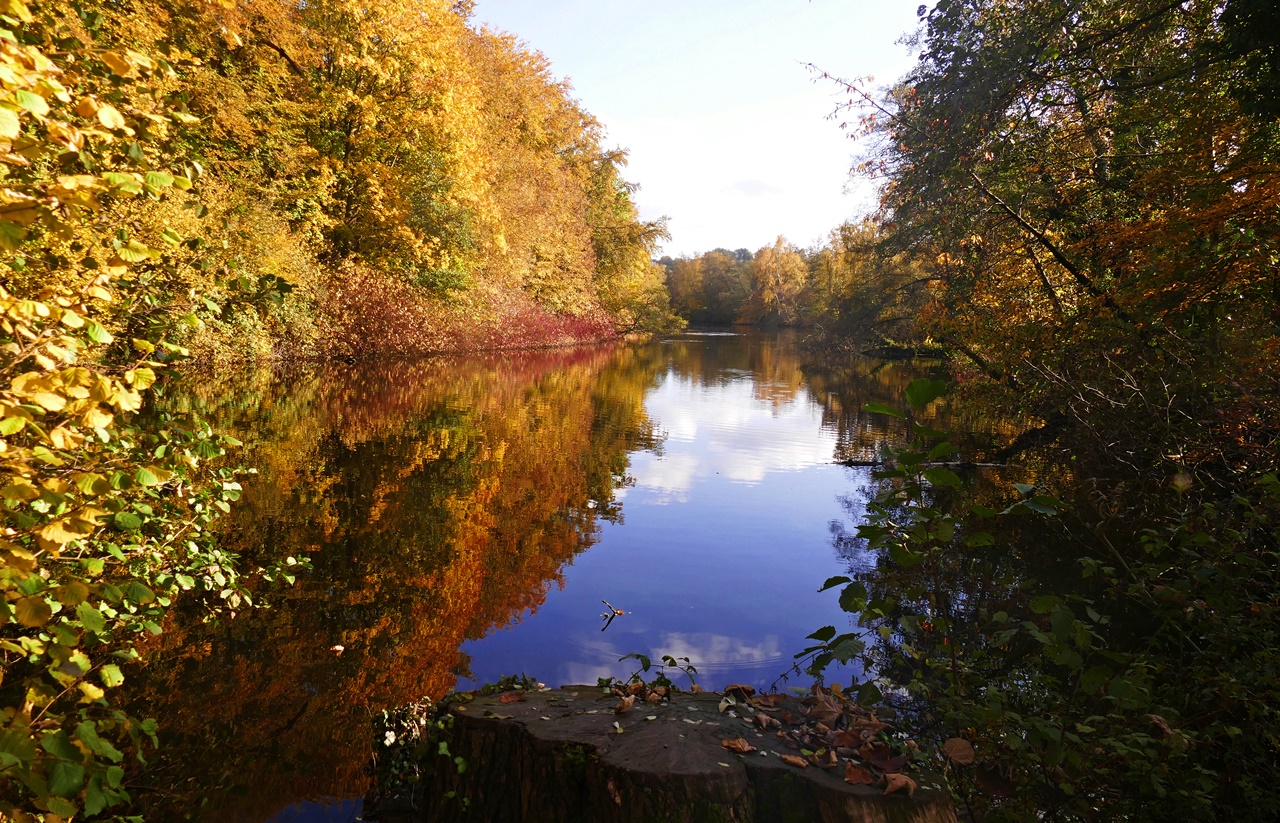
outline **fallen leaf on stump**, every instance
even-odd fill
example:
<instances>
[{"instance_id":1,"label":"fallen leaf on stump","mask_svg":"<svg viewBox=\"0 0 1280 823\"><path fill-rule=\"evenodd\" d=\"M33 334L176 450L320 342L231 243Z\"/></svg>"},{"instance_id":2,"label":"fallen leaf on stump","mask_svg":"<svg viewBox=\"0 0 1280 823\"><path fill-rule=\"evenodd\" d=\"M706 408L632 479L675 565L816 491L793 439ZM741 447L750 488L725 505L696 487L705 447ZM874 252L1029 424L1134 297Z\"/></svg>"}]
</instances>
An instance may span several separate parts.
<instances>
[{"instance_id":1,"label":"fallen leaf on stump","mask_svg":"<svg viewBox=\"0 0 1280 823\"><path fill-rule=\"evenodd\" d=\"M770 694L765 694L757 695L751 698L750 702L757 707L774 708L781 704L786 696L779 693L774 693Z\"/></svg>"},{"instance_id":2,"label":"fallen leaf on stump","mask_svg":"<svg viewBox=\"0 0 1280 823\"><path fill-rule=\"evenodd\" d=\"M743 738L738 738L734 739L726 739L722 740L722 746L727 749L734 751L738 753L745 754L757 751L756 747L752 746Z\"/></svg>"},{"instance_id":3,"label":"fallen leaf on stump","mask_svg":"<svg viewBox=\"0 0 1280 823\"><path fill-rule=\"evenodd\" d=\"M911 759L908 755L900 755L902 756L887 758L876 757L866 758L870 764L886 774L892 774L900 772Z\"/></svg>"},{"instance_id":4,"label":"fallen leaf on stump","mask_svg":"<svg viewBox=\"0 0 1280 823\"><path fill-rule=\"evenodd\" d=\"M629 695L621 698L615 709L615 713L621 714L630 710L634 705L636 701L636 697L633 695Z\"/></svg>"},{"instance_id":5,"label":"fallen leaf on stump","mask_svg":"<svg viewBox=\"0 0 1280 823\"><path fill-rule=\"evenodd\" d=\"M794 755L781 755L780 759L787 764L795 766L799 768L808 768L809 764L804 758Z\"/></svg>"},{"instance_id":6,"label":"fallen leaf on stump","mask_svg":"<svg viewBox=\"0 0 1280 823\"><path fill-rule=\"evenodd\" d=\"M886 788L883 794L886 795L903 790L907 792L909 797L913 797L918 784L911 778L902 774L885 774Z\"/></svg>"},{"instance_id":7,"label":"fallen leaf on stump","mask_svg":"<svg viewBox=\"0 0 1280 823\"><path fill-rule=\"evenodd\" d=\"M748 698L755 694L755 688L746 684L732 684L724 687L723 694L727 696L732 695L737 695L744 699Z\"/></svg>"},{"instance_id":8,"label":"fallen leaf on stump","mask_svg":"<svg viewBox=\"0 0 1280 823\"><path fill-rule=\"evenodd\" d=\"M862 767L856 765L850 762L846 764L844 780L848 783L854 785L871 785L874 781L873 777L870 771Z\"/></svg>"},{"instance_id":9,"label":"fallen leaf on stump","mask_svg":"<svg viewBox=\"0 0 1280 823\"><path fill-rule=\"evenodd\" d=\"M526 695L522 692L507 692L500 695L498 699L502 703L522 702L526 700Z\"/></svg>"},{"instance_id":10,"label":"fallen leaf on stump","mask_svg":"<svg viewBox=\"0 0 1280 823\"><path fill-rule=\"evenodd\" d=\"M961 738L953 737L944 742L941 748L941 753L952 763L963 766L973 765L976 761L976 751L970 742Z\"/></svg>"}]
</instances>

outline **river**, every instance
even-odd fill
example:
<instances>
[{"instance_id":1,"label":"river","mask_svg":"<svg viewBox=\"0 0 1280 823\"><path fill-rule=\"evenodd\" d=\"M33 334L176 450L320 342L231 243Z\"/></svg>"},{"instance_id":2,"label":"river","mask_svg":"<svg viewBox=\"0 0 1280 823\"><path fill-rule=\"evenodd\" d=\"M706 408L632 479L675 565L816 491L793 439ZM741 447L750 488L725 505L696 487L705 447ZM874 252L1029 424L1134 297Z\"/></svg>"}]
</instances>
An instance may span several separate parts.
<instances>
[{"instance_id":1,"label":"river","mask_svg":"<svg viewBox=\"0 0 1280 823\"><path fill-rule=\"evenodd\" d=\"M823 579L858 567L862 557L850 534L860 517L870 478L867 464L885 443L902 439L901 421L861 411L869 401L899 405L907 381L938 370L938 364L846 359L807 362L791 333L693 331L646 344L192 376L166 403L192 407L245 442L242 461L258 470L225 528L225 544L252 565L305 557L311 564L291 587L258 586L260 608L209 622L195 608L179 609L130 679L135 712L162 719L162 746L133 790L155 819L322 821L354 819L367 784L373 717L383 709L524 672L552 686L628 676L638 668L630 653L690 659L700 686L714 689L736 681L766 688L786 675L807 634L824 625L851 626L832 592L816 592ZM952 417L969 444L980 449L1008 433Z\"/></svg>"}]
</instances>

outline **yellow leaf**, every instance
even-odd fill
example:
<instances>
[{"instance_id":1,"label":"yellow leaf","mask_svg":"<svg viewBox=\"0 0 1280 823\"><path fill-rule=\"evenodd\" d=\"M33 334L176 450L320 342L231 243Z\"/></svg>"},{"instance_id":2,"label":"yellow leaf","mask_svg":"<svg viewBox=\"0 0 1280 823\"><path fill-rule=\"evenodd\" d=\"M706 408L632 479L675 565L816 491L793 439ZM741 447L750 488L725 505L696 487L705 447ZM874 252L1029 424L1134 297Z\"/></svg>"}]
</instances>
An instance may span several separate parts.
<instances>
[{"instance_id":1,"label":"yellow leaf","mask_svg":"<svg viewBox=\"0 0 1280 823\"><path fill-rule=\"evenodd\" d=\"M63 311L61 322L67 327L75 329L80 328L84 326L84 320L75 312L68 309Z\"/></svg>"},{"instance_id":2,"label":"yellow leaf","mask_svg":"<svg viewBox=\"0 0 1280 823\"><path fill-rule=\"evenodd\" d=\"M25 478L15 477L0 491L0 496L5 500L29 501L40 497L40 491Z\"/></svg>"},{"instance_id":3,"label":"yellow leaf","mask_svg":"<svg viewBox=\"0 0 1280 823\"><path fill-rule=\"evenodd\" d=\"M85 681L80 681L77 685L84 695L80 702L92 702L101 699L105 696L105 691L92 683Z\"/></svg>"},{"instance_id":4,"label":"yellow leaf","mask_svg":"<svg viewBox=\"0 0 1280 823\"><path fill-rule=\"evenodd\" d=\"M96 113L98 121L105 127L109 129L121 129L125 128L126 123L120 112L112 106L108 104L101 104Z\"/></svg>"},{"instance_id":5,"label":"yellow leaf","mask_svg":"<svg viewBox=\"0 0 1280 823\"><path fill-rule=\"evenodd\" d=\"M72 581L62 586L59 586L55 591L58 601L64 605L73 606L85 601L89 596L90 592L87 586L83 583L79 581Z\"/></svg>"},{"instance_id":6,"label":"yellow leaf","mask_svg":"<svg viewBox=\"0 0 1280 823\"><path fill-rule=\"evenodd\" d=\"M87 521L76 518L71 518L54 521L41 528L38 533L40 537L49 542L60 546L85 537L92 533L93 526Z\"/></svg>"},{"instance_id":7,"label":"yellow leaf","mask_svg":"<svg viewBox=\"0 0 1280 823\"><path fill-rule=\"evenodd\" d=\"M48 392L37 392L30 398L33 402L49 411L60 411L65 407L67 402L65 397Z\"/></svg>"},{"instance_id":8,"label":"yellow leaf","mask_svg":"<svg viewBox=\"0 0 1280 823\"><path fill-rule=\"evenodd\" d=\"M89 428L101 428L105 429L111 425L114 419L113 415L104 411L95 405L86 411L81 418L82 423Z\"/></svg>"},{"instance_id":9,"label":"yellow leaf","mask_svg":"<svg viewBox=\"0 0 1280 823\"><path fill-rule=\"evenodd\" d=\"M86 293L88 296L105 301L109 302L113 299L111 293L102 286L90 286Z\"/></svg>"},{"instance_id":10,"label":"yellow leaf","mask_svg":"<svg viewBox=\"0 0 1280 823\"><path fill-rule=\"evenodd\" d=\"M11 139L17 138L21 132L21 126L20 119L15 111L5 108L0 108L0 137Z\"/></svg>"},{"instance_id":11,"label":"yellow leaf","mask_svg":"<svg viewBox=\"0 0 1280 823\"><path fill-rule=\"evenodd\" d=\"M37 628L47 623L52 618L52 610L42 596L34 595L18 600L15 606L15 615L19 623L28 627Z\"/></svg>"},{"instance_id":12,"label":"yellow leaf","mask_svg":"<svg viewBox=\"0 0 1280 823\"><path fill-rule=\"evenodd\" d=\"M135 68L128 58L115 52L108 51L101 54L100 57L102 60L112 72L122 77L131 77L135 72Z\"/></svg>"},{"instance_id":13,"label":"yellow leaf","mask_svg":"<svg viewBox=\"0 0 1280 823\"><path fill-rule=\"evenodd\" d=\"M153 370L149 368L138 368L125 373L125 379L138 390L145 390L155 383L156 376Z\"/></svg>"}]
</instances>

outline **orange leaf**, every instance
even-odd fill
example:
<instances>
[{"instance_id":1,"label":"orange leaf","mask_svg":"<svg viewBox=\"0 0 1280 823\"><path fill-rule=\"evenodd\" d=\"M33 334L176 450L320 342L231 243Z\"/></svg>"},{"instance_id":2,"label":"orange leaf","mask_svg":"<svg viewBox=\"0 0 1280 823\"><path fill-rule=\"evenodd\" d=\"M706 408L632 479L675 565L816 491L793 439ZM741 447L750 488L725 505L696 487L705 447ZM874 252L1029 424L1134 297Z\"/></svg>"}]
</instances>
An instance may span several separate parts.
<instances>
[{"instance_id":1,"label":"orange leaf","mask_svg":"<svg viewBox=\"0 0 1280 823\"><path fill-rule=\"evenodd\" d=\"M808 768L809 764L804 758L794 755L780 755L781 759L786 763L801 768Z\"/></svg>"},{"instance_id":2,"label":"orange leaf","mask_svg":"<svg viewBox=\"0 0 1280 823\"><path fill-rule=\"evenodd\" d=\"M847 762L845 772L845 782L854 785L869 785L874 782L873 777L870 771L851 762Z\"/></svg>"},{"instance_id":3,"label":"orange leaf","mask_svg":"<svg viewBox=\"0 0 1280 823\"><path fill-rule=\"evenodd\" d=\"M750 745L745 739L740 737L736 739L726 739L722 740L722 746L727 749L743 754L745 754L757 751L757 748Z\"/></svg>"},{"instance_id":4,"label":"orange leaf","mask_svg":"<svg viewBox=\"0 0 1280 823\"><path fill-rule=\"evenodd\" d=\"M885 774L886 788L883 794L886 795L903 790L907 791L909 797L913 797L918 784L911 778L902 774Z\"/></svg>"},{"instance_id":5,"label":"orange leaf","mask_svg":"<svg viewBox=\"0 0 1280 823\"><path fill-rule=\"evenodd\" d=\"M500 702L505 703L522 702L526 700L526 695L521 692L508 692L502 694L499 698Z\"/></svg>"}]
</instances>

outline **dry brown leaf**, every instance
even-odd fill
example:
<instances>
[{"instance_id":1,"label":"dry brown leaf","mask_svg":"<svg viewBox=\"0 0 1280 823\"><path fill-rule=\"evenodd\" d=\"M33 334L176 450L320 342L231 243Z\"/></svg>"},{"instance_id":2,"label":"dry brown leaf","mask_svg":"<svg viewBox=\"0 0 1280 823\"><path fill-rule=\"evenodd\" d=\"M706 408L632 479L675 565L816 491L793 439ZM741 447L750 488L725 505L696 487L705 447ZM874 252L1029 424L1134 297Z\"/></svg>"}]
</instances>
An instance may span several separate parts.
<instances>
[{"instance_id":1,"label":"dry brown leaf","mask_svg":"<svg viewBox=\"0 0 1280 823\"><path fill-rule=\"evenodd\" d=\"M628 695L621 698L617 705L615 707L615 713L620 714L627 712L633 707L636 702L636 697L633 695Z\"/></svg>"},{"instance_id":2,"label":"dry brown leaf","mask_svg":"<svg viewBox=\"0 0 1280 823\"><path fill-rule=\"evenodd\" d=\"M757 751L756 747L750 745L745 739L740 737L735 739L726 739L722 740L722 746L727 749L743 754L745 754Z\"/></svg>"},{"instance_id":3,"label":"dry brown leaf","mask_svg":"<svg viewBox=\"0 0 1280 823\"><path fill-rule=\"evenodd\" d=\"M774 708L781 704L785 699L786 695L778 693L766 694L757 695L751 698L750 702L757 707Z\"/></svg>"},{"instance_id":4,"label":"dry brown leaf","mask_svg":"<svg viewBox=\"0 0 1280 823\"><path fill-rule=\"evenodd\" d=\"M808 768L809 764L807 760L802 757L794 755L781 755L780 759L787 764L801 768Z\"/></svg>"},{"instance_id":5,"label":"dry brown leaf","mask_svg":"<svg viewBox=\"0 0 1280 823\"><path fill-rule=\"evenodd\" d=\"M522 702L526 700L526 695L522 692L509 692L501 694L498 701L505 703Z\"/></svg>"},{"instance_id":6,"label":"dry brown leaf","mask_svg":"<svg viewBox=\"0 0 1280 823\"><path fill-rule=\"evenodd\" d=\"M744 698L748 698L755 694L755 688L746 684L732 684L725 687L722 693L725 695L737 694Z\"/></svg>"},{"instance_id":7,"label":"dry brown leaf","mask_svg":"<svg viewBox=\"0 0 1280 823\"><path fill-rule=\"evenodd\" d=\"M963 766L973 765L976 761L976 751L970 742L962 738L954 737L944 742L941 748L941 753L952 763Z\"/></svg>"},{"instance_id":8,"label":"dry brown leaf","mask_svg":"<svg viewBox=\"0 0 1280 823\"><path fill-rule=\"evenodd\" d=\"M759 714L754 717L755 724L763 730L767 730L771 728L781 728L781 723L777 719L767 715Z\"/></svg>"},{"instance_id":9,"label":"dry brown leaf","mask_svg":"<svg viewBox=\"0 0 1280 823\"><path fill-rule=\"evenodd\" d=\"M886 788L883 794L886 795L903 790L907 791L909 797L913 797L918 784L911 778L902 774L885 774Z\"/></svg>"},{"instance_id":10,"label":"dry brown leaf","mask_svg":"<svg viewBox=\"0 0 1280 823\"><path fill-rule=\"evenodd\" d=\"M887 758L869 758L870 764L887 774L899 773L911 759L907 754L895 757Z\"/></svg>"},{"instance_id":11,"label":"dry brown leaf","mask_svg":"<svg viewBox=\"0 0 1280 823\"><path fill-rule=\"evenodd\" d=\"M835 724L836 720L843 714L843 708L838 699L825 694L820 694L805 700L810 703L808 714L810 718L829 727Z\"/></svg>"},{"instance_id":12,"label":"dry brown leaf","mask_svg":"<svg viewBox=\"0 0 1280 823\"><path fill-rule=\"evenodd\" d=\"M846 764L844 780L848 783L854 785L871 785L874 781L873 777L870 771L851 762Z\"/></svg>"}]
</instances>

